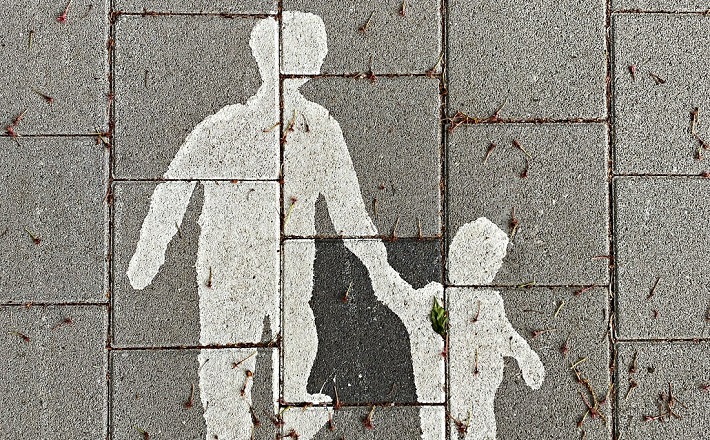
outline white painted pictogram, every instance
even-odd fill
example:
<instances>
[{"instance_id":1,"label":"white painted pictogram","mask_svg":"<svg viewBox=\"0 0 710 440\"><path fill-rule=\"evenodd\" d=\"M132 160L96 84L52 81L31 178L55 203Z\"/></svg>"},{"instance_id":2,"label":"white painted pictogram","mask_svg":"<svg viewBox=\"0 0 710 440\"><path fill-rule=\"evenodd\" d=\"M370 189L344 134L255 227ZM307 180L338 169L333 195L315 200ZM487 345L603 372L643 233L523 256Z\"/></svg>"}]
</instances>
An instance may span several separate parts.
<instances>
[{"instance_id":1,"label":"white painted pictogram","mask_svg":"<svg viewBox=\"0 0 710 440\"><path fill-rule=\"evenodd\" d=\"M281 255L281 211L285 212L283 229L287 236L310 237L315 235L315 204L319 196L324 196L335 231L345 236L374 236L379 235L365 208L355 171L339 124L324 107L307 100L299 91L310 75L318 74L327 52L327 38L323 21L313 14L286 11L282 15L282 59L279 67L279 30L277 21L270 18L259 21L252 31L250 45L264 83L245 105L229 105L204 120L188 135L153 194L127 274L133 288L141 290L151 283L165 260L166 248L177 232L198 181L204 188L196 269L200 308L200 344L211 347L262 341L262 324L267 317L275 339L283 327L284 399L290 402L328 403L332 399L324 394L308 394L305 387L319 347L314 316L308 304L312 294L315 242L311 237L285 241ZM451 302L452 412L476 415L471 438L495 438L495 419L492 412L493 397L500 382L502 355L516 356L530 385L539 387L544 371L536 355L506 321L501 299L496 292L452 289L451 296L467 299ZM443 286L435 282L415 291L388 263L385 245L378 239L344 240L345 246L366 266L376 297L400 317L409 334L416 391L419 402L443 402L443 339L432 330L429 317L433 297L442 300ZM208 439L249 440L253 429L250 386L243 389L243 377L236 378L230 351L211 348L200 351L199 385ZM492 280L501 263L507 242L505 235L480 219L461 230L452 244L449 266L453 281ZM310 439L328 420L327 407L317 407L289 416L302 440ZM481 326L475 339L468 334L470 325L458 320L464 308L478 300L482 303ZM431 408L423 408L420 414L424 440L439 440L441 431L430 418ZM283 79L283 128L273 128L281 117L279 102L279 70L297 77ZM281 134L285 139L283 167L283 205L279 186ZM481 364L480 381L466 371L476 355ZM281 307L280 280L283 274L284 323L280 323ZM239 367L245 371L255 366L252 358ZM274 409L277 394L274 382Z\"/></svg>"},{"instance_id":2,"label":"white painted pictogram","mask_svg":"<svg viewBox=\"0 0 710 440\"><path fill-rule=\"evenodd\" d=\"M457 423L466 428L464 438L468 440L496 440L496 423L494 409L495 394L503 379L503 357L514 357L517 361L526 384L533 389L540 389L546 372L538 356L515 330L506 317L502 298L497 291L485 288L463 287L447 288L450 323L450 344L449 348L450 384L449 395L452 433L459 433ZM490 285L503 262L508 244L508 236L494 224L484 217L475 221L462 226L457 232L450 245L448 265L449 278L452 284L461 286Z\"/></svg>"}]
</instances>

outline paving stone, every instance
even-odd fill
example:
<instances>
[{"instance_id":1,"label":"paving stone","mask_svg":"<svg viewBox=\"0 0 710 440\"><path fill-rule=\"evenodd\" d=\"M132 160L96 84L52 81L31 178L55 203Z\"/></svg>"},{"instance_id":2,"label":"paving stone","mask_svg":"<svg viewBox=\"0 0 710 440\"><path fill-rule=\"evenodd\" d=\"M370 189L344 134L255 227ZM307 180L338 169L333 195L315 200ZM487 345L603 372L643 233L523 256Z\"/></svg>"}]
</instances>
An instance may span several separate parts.
<instances>
[{"instance_id":1,"label":"paving stone","mask_svg":"<svg viewBox=\"0 0 710 440\"><path fill-rule=\"evenodd\" d=\"M707 169L707 164L697 159L708 153L699 149L700 143L691 133L691 112L696 108L700 109L695 133L706 141L710 138L710 98L706 92L710 86L706 74L709 64L703 54L710 43L710 18L698 15L675 15L659 14L629 15L616 15L613 22L616 39L614 52L615 66L614 86L615 156L615 170L620 173L663 174L696 174ZM631 77L629 65L636 65L636 81ZM658 84L651 74L657 75L663 83Z\"/></svg>"},{"instance_id":2,"label":"paving stone","mask_svg":"<svg viewBox=\"0 0 710 440\"><path fill-rule=\"evenodd\" d=\"M21 138L19 144L9 138L0 139L0 144L5 156L0 166L0 198L4 207L0 214L0 259L4 262L0 282L0 302L104 302L105 261L104 212L104 150L89 138L52 137L48 138Z\"/></svg>"},{"instance_id":3,"label":"paving stone","mask_svg":"<svg viewBox=\"0 0 710 440\"><path fill-rule=\"evenodd\" d=\"M0 94L0 123L4 129L19 114L27 110L16 130L18 134L72 134L91 133L107 125L107 98L108 88L107 51L106 46L108 27L106 1L78 0L72 4L65 23L58 23L57 19L66 5L60 2L25 4L4 0L0 2L3 12L3 25L0 31L0 56L7 61L0 68L1 87ZM41 94L53 98L51 105Z\"/></svg>"},{"instance_id":4,"label":"paving stone","mask_svg":"<svg viewBox=\"0 0 710 440\"><path fill-rule=\"evenodd\" d=\"M504 303L506 316L513 327L539 356L545 368L544 382L539 390L533 390L526 385L517 362L512 358L505 358L503 369L503 381L495 395L495 409L498 438L513 439L543 438L556 439L580 438L581 433L577 425L587 409L580 397L581 391L593 406L592 396L577 379L570 365L586 358L578 364L578 368L591 385L600 401L610 385L608 344L605 336L608 322L606 288L593 288L578 296L573 288L533 288L529 289L501 289L500 294ZM451 340L455 339L455 332L475 332L471 320L477 312L476 305L464 303L472 288L447 288L447 298L450 312ZM610 439L611 416L608 405L600 407L610 423L606 427L603 421L587 418L581 429L585 431L587 439ZM456 355L460 348L452 344L450 362L450 390L468 385L455 383ZM467 414L457 415L456 408L451 407L452 417L465 424ZM451 424L452 439L459 432L453 418ZM552 330L536 336L531 336L534 330ZM566 343L569 349L566 355L560 350ZM483 320L487 310L481 310L479 317ZM475 362L474 358L460 362ZM482 288L475 292L486 292Z\"/></svg>"},{"instance_id":5,"label":"paving stone","mask_svg":"<svg viewBox=\"0 0 710 440\"><path fill-rule=\"evenodd\" d=\"M449 164L449 230L453 236L461 225L484 216L512 236L512 208L519 223L502 268L495 279L495 284L516 285L534 281L538 284L559 285L605 284L608 278L608 260L594 257L608 255L608 215L607 152L605 126L599 124L543 125L521 124L460 126L450 135ZM526 155L511 145L514 139L530 154L528 178L521 178L526 166ZM498 144L485 163L484 158L491 143Z\"/></svg>"},{"instance_id":6,"label":"paving stone","mask_svg":"<svg viewBox=\"0 0 710 440\"><path fill-rule=\"evenodd\" d=\"M200 229L197 223L202 207L203 193L201 186L197 186L180 227L180 234L173 239L168 246L165 261L152 283L143 290L134 290L126 274L129 262L136 248L142 224L148 212L151 196L156 187L156 183L119 183L114 186L115 211L114 240L113 344L117 347L134 346L193 346L199 344L200 330L199 298L195 265Z\"/></svg>"},{"instance_id":7,"label":"paving stone","mask_svg":"<svg viewBox=\"0 0 710 440\"><path fill-rule=\"evenodd\" d=\"M216 13L249 14L275 13L277 9L277 2L274 0L242 0L236 3L225 0L211 1L207 4L200 5L184 0L115 0L114 9L125 12L139 12L148 11L178 13Z\"/></svg>"},{"instance_id":8,"label":"paving stone","mask_svg":"<svg viewBox=\"0 0 710 440\"><path fill-rule=\"evenodd\" d=\"M419 223L423 236L436 236L441 234L440 203L440 166L439 82L428 78L382 78L374 82L344 78L320 78L312 80L300 88L306 98L325 107L340 125L354 165L363 199L369 215L381 235L390 235L396 223L396 236L401 237L419 237ZM321 211L316 220L317 228L321 229L329 225L328 211Z\"/></svg>"},{"instance_id":9,"label":"paving stone","mask_svg":"<svg viewBox=\"0 0 710 440\"><path fill-rule=\"evenodd\" d=\"M418 398L413 369L410 337L407 328L397 314L376 297L367 270L361 261L339 240L316 240L313 287L309 305L315 319L315 328L318 340L317 345L312 347L303 339L304 327L314 325L303 321L299 311L303 300L297 297L298 289L290 281L294 279L292 262L305 252L309 242L302 240L288 240L285 247L284 362L284 379L286 383L286 401L293 401L290 393L297 378L307 373L307 392L311 394L322 393L330 396L335 402L337 392L340 401L347 404L378 402L416 402ZM431 247L428 242L410 242L402 246L388 248L390 262L395 270L401 270L407 260L408 271L402 269L402 276L416 288L431 281L441 281L441 266L438 248L429 254L421 251ZM303 370L303 365L294 362L304 350L316 352L310 372ZM443 393L443 368L440 377L434 371L429 379L438 382ZM437 400L436 396L425 395L422 391L420 400ZM425 330L431 331L427 317ZM432 302L426 298L427 307Z\"/></svg>"},{"instance_id":10,"label":"paving stone","mask_svg":"<svg viewBox=\"0 0 710 440\"><path fill-rule=\"evenodd\" d=\"M152 438L166 438L205 439L221 433L209 432L204 416L205 408L210 406L201 388L207 382L201 382L199 370L217 362L220 368L224 367L223 387L228 387L234 395L239 396L244 383L247 361L236 368L232 368L231 362L237 363L248 358L253 375L248 388L249 396L245 397L251 404L257 417L264 419L262 425L254 428L254 439L273 439L277 429L267 418L274 415L274 362L278 360L274 349L251 349L166 350L112 351L113 383L112 439L134 439L140 437L140 431L144 431ZM201 353L207 360L201 364L197 357ZM237 421L225 420L225 425L230 426ZM253 428L250 422L247 430ZM212 401L212 406L219 405ZM229 438L222 435L218 438Z\"/></svg>"},{"instance_id":11,"label":"paving stone","mask_svg":"<svg viewBox=\"0 0 710 440\"><path fill-rule=\"evenodd\" d=\"M617 285L619 318L618 327L620 337L627 339L668 338L696 338L709 336L705 329L710 311L710 276L704 266L710 257L710 241L707 234L707 220L710 215L710 204L704 195L710 187L710 182L700 179L670 178L620 178L616 180L616 238Z\"/></svg>"},{"instance_id":12,"label":"paving stone","mask_svg":"<svg viewBox=\"0 0 710 440\"><path fill-rule=\"evenodd\" d=\"M162 176L187 135L202 120L229 104L243 103L256 92L261 83L257 66L248 43L252 28L258 19L241 18L166 16L145 18L121 16L116 25L116 95L115 162L117 178L156 178Z\"/></svg>"},{"instance_id":13,"label":"paving stone","mask_svg":"<svg viewBox=\"0 0 710 440\"><path fill-rule=\"evenodd\" d=\"M620 343L618 349L619 392L617 401L619 434L624 438L631 440L652 438L657 440L684 438L703 438L707 436L708 429L707 410L710 405L710 394L705 388L710 382L710 376L706 367L710 364L710 343ZM673 410L680 418L666 416L663 420L645 420L646 416L657 416L662 412L667 412L667 402L659 410L659 399L668 402L669 383L674 400ZM637 385L629 392L632 381ZM636 373L630 372L635 364Z\"/></svg>"},{"instance_id":14,"label":"paving stone","mask_svg":"<svg viewBox=\"0 0 710 440\"><path fill-rule=\"evenodd\" d=\"M4 402L0 407L0 437L10 440L36 438L51 440L72 439L92 440L106 437L107 403L106 327L108 314L104 306L57 306L41 307L7 306L0 308L0 326L8 331L0 331L0 345L2 352L0 359L0 399Z\"/></svg>"},{"instance_id":15,"label":"paving stone","mask_svg":"<svg viewBox=\"0 0 710 440\"><path fill-rule=\"evenodd\" d=\"M441 25L440 2L436 0L406 1L406 16L400 15L402 0L370 1L345 0L337 3L322 2L317 0L284 0L283 9L312 13L321 17L325 24L328 37L328 53L321 72L335 74L369 72L371 68L376 73L423 73L436 66L441 52Z\"/></svg>"},{"instance_id":16,"label":"paving stone","mask_svg":"<svg viewBox=\"0 0 710 440\"><path fill-rule=\"evenodd\" d=\"M501 105L506 104L499 115L504 118L602 118L606 115L605 92L605 4L603 0L588 1L568 0L563 1L539 0L524 4L488 1L452 0L449 4L448 54L449 58L449 108L452 112L461 111L473 117L485 118L494 113Z\"/></svg>"},{"instance_id":17,"label":"paving stone","mask_svg":"<svg viewBox=\"0 0 710 440\"><path fill-rule=\"evenodd\" d=\"M445 410L443 406L428 406L424 407L408 406L403 407L387 406L376 406L372 412L373 407L344 408L334 411L330 408L326 409L332 418L332 426L326 415L323 421L323 408L292 408L284 413L284 433L288 434L296 426L307 426L308 431L315 431L314 440L339 439L345 438L368 439L403 439L444 440ZM365 427L369 420L369 427Z\"/></svg>"},{"instance_id":18,"label":"paving stone","mask_svg":"<svg viewBox=\"0 0 710 440\"><path fill-rule=\"evenodd\" d=\"M710 7L710 3L705 0L612 0L612 7L614 11L624 10L645 11L657 11L680 12L696 11L701 12L707 11Z\"/></svg>"}]
</instances>

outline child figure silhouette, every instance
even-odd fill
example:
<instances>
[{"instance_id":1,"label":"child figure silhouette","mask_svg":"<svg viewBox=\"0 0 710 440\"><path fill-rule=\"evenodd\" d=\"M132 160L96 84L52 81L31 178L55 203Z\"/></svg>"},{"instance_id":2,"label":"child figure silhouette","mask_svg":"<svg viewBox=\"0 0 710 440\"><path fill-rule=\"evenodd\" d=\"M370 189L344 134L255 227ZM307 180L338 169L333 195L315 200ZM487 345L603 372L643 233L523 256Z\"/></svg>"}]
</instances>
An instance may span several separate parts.
<instances>
[{"instance_id":1,"label":"child figure silhouette","mask_svg":"<svg viewBox=\"0 0 710 440\"><path fill-rule=\"evenodd\" d=\"M459 432L459 439L476 440L491 440L496 438L496 423L494 409L495 394L503 379L504 357L514 357L517 361L526 384L533 389L540 389L546 372L539 357L516 331L506 317L502 298L498 292L491 289L470 287L447 287L450 325L449 344L450 384L450 405L452 432ZM449 281L456 286L489 285L501 266L506 253L508 236L487 218L480 218L463 226L457 232L450 246L448 265Z\"/></svg>"}]
</instances>

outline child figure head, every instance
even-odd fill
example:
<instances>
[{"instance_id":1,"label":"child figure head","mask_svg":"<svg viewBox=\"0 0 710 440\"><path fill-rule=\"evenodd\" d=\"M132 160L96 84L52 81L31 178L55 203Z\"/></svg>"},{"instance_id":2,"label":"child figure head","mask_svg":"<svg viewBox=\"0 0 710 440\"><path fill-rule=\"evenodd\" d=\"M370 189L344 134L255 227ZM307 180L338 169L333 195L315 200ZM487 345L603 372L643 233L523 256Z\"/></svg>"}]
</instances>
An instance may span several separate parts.
<instances>
[{"instance_id":1,"label":"child figure head","mask_svg":"<svg viewBox=\"0 0 710 440\"><path fill-rule=\"evenodd\" d=\"M490 284L502 265L506 253L509 240L507 234L486 218L482 217L475 221L465 224L459 229L451 242L447 267L450 282L455 285L473 285Z\"/></svg>"}]
</instances>

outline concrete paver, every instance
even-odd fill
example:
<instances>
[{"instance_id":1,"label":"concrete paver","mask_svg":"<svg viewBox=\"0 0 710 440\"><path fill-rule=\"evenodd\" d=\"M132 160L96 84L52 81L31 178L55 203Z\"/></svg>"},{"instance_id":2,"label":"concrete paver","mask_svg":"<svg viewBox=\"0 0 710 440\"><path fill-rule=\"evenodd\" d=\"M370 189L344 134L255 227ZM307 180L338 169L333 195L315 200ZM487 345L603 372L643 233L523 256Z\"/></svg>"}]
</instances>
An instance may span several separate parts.
<instances>
[{"instance_id":1,"label":"concrete paver","mask_svg":"<svg viewBox=\"0 0 710 440\"><path fill-rule=\"evenodd\" d=\"M59 1L40 6L1 2L7 24L0 33L0 53L7 59L0 71L0 146L5 153L0 168L0 328L0 438L25 438L245 440L375 438L445 440L512 438L589 439L705 438L710 379L706 374L710 321L707 270L707 152L706 3L690 0L532 0L521 3L423 0L354 1L268 0L196 2L155 0Z\"/></svg>"},{"instance_id":2,"label":"concrete paver","mask_svg":"<svg viewBox=\"0 0 710 440\"><path fill-rule=\"evenodd\" d=\"M294 10L316 14L324 20L328 37L328 55L322 69L323 73L336 74L349 74L373 71L377 73L423 73L436 66L441 52L441 27L440 2L436 0L406 1L404 17L400 12L404 3L400 0L390 0L375 2L365 2L354 0L345 0L335 3L322 2L315 0L284 0L283 4L284 10Z\"/></svg>"},{"instance_id":3,"label":"concrete paver","mask_svg":"<svg viewBox=\"0 0 710 440\"><path fill-rule=\"evenodd\" d=\"M579 382L571 365L575 365L582 378L587 380L599 401L603 400L611 383L609 372L609 346L607 340L608 313L606 288L594 288L576 296L577 288L533 288L529 289L500 289L507 317L513 327L539 356L545 368L544 382L538 391L527 386L521 374L522 366L512 358L506 358L502 367L503 381L495 394L495 409L498 438L511 439L544 438L579 438L584 431L587 439L610 439L612 416L609 402L597 407L608 421L587 416L582 424L578 426L587 409L580 393L594 406L594 398L584 384ZM477 331L470 321L478 314L483 321L487 312L483 307L479 315L477 304L465 304L466 288L447 288L447 296L451 315L452 341L458 338L455 333ZM478 420L468 420L468 411L458 414L456 408L452 408L451 430L454 434L469 423L474 427ZM459 360L455 354L459 347L451 346L450 371L457 369ZM474 371L471 381L482 380ZM485 369L481 360L480 369Z\"/></svg>"},{"instance_id":4,"label":"concrete paver","mask_svg":"<svg viewBox=\"0 0 710 440\"><path fill-rule=\"evenodd\" d=\"M378 78L374 84L366 79L357 80L346 78L323 78L312 80L300 88L306 98L324 106L340 125L356 172L363 200L370 216L381 235L391 235L393 231L399 237L437 236L441 234L441 207L440 186L441 168L440 149L441 139L439 117L439 80L425 78ZM329 220L320 214L316 221L317 228ZM368 111L362 112L364 102L368 107ZM291 202L286 200L285 210Z\"/></svg>"},{"instance_id":5,"label":"concrete paver","mask_svg":"<svg viewBox=\"0 0 710 440\"><path fill-rule=\"evenodd\" d=\"M682 343L619 343L618 362L619 380L617 401L619 432L624 438L632 440L651 438L655 439L702 438L707 435L707 409L710 404L710 394L707 390L710 380L706 366L710 363L710 347L707 342L701 343L686 342ZM670 408L674 415L670 415L668 405L670 401ZM664 415L662 421L659 415Z\"/></svg>"},{"instance_id":6,"label":"concrete paver","mask_svg":"<svg viewBox=\"0 0 710 440\"><path fill-rule=\"evenodd\" d=\"M509 235L513 235L505 262L493 283L515 285L533 282L544 285L585 285L606 283L609 259L598 258L608 254L608 195L605 127L601 124L541 125L523 124L488 125L457 127L450 136L448 193L449 219L448 228L452 235L465 223L483 216L494 222ZM492 143L497 145L486 161L485 156ZM518 224L513 234L513 208ZM512 145L516 140L525 152ZM522 177L527 169L527 177Z\"/></svg>"},{"instance_id":7,"label":"concrete paver","mask_svg":"<svg viewBox=\"0 0 710 440\"><path fill-rule=\"evenodd\" d=\"M560 119L583 118L602 118L606 115L605 92L605 46L604 42L605 6L602 0L587 1L567 0L562 2L548 0L529 2L524 4L487 1L451 0L449 4L449 70L449 107L452 114L460 110L472 117L486 118L503 106L500 117L512 119L545 118Z\"/></svg>"},{"instance_id":8,"label":"concrete paver","mask_svg":"<svg viewBox=\"0 0 710 440\"><path fill-rule=\"evenodd\" d=\"M709 279L703 263L710 258L710 246L706 231L710 206L706 198L696 196L707 191L709 182L701 179L684 179L668 177L651 179L635 178L620 178L616 180L616 196L617 214L616 235L617 287L619 314L619 335L624 339L690 338L708 337L706 316L710 309Z\"/></svg>"},{"instance_id":9,"label":"concrete paver","mask_svg":"<svg viewBox=\"0 0 710 440\"><path fill-rule=\"evenodd\" d=\"M284 377L287 401L293 401L296 396L291 393L296 378L307 383L307 390L309 394L323 393L346 404L359 404L371 402L389 402L412 403L419 401L443 401L444 381L443 360L439 354L443 346L433 354L441 360L440 371L434 371L425 379L430 382L429 393L417 392L415 376L412 365L412 344L406 323L397 315L400 311L391 309L377 296L365 267L341 240L318 240L315 244L315 255L313 287L309 305L314 317L314 324L303 320L301 310L304 299L293 296L298 290L289 282L299 276L285 268L284 339ZM440 262L429 254L422 254L421 249L430 248L429 242L410 242L402 246L388 246L389 260L395 270L403 268L403 277L417 287L432 281L440 281ZM307 252L308 242L304 240L289 240L285 246L285 265ZM303 370L303 363L297 361L303 351L316 349L311 370ZM304 338L304 327L314 326L317 334L317 345L312 348ZM426 318L423 322L426 331L431 324ZM427 311L433 299L426 298Z\"/></svg>"},{"instance_id":10,"label":"concrete paver","mask_svg":"<svg viewBox=\"0 0 710 440\"><path fill-rule=\"evenodd\" d=\"M104 200L106 191L104 181L104 148L90 138L51 137L22 138L16 142L11 138L1 138L0 142L5 158L0 164L2 212L0 212L0 259L4 262L0 279L0 301L8 303L39 302L105 302L105 265Z\"/></svg>"},{"instance_id":11,"label":"concrete paver","mask_svg":"<svg viewBox=\"0 0 710 440\"><path fill-rule=\"evenodd\" d=\"M113 344L117 347L128 347L193 346L199 344L200 329L199 302L195 266L199 235L198 219L203 201L203 191L197 188L180 227L180 232L168 245L165 262L151 284L141 291L132 287L126 274L129 262L136 248L142 223L149 209L150 199L156 183L118 183L114 185L115 209L115 220L113 274Z\"/></svg>"},{"instance_id":12,"label":"concrete paver","mask_svg":"<svg viewBox=\"0 0 710 440\"><path fill-rule=\"evenodd\" d=\"M3 128L11 123L18 115L26 110L15 131L20 134L85 134L105 131L107 125L108 91L108 56L106 37L108 30L107 1L77 0L72 4L64 24L57 21L66 6L65 2L39 2L31 4L24 4L3 0L1 4L3 25L0 34L0 57L7 61L0 66L0 78L4 78L0 90L0 120Z\"/></svg>"},{"instance_id":13,"label":"concrete paver","mask_svg":"<svg viewBox=\"0 0 710 440\"><path fill-rule=\"evenodd\" d=\"M443 406L428 406L424 407L408 406L371 406L369 407L347 407L336 410L331 409L326 410L331 414L331 422L325 421L312 438L316 440L334 440L344 438L371 439L396 439L409 438L416 439L421 438L426 440L444 437L445 410ZM284 413L284 434L288 435L296 424L304 425L302 421L316 418L311 415L320 411L320 409L306 408L292 408Z\"/></svg>"},{"instance_id":14,"label":"concrete paver","mask_svg":"<svg viewBox=\"0 0 710 440\"><path fill-rule=\"evenodd\" d=\"M0 326L8 331L0 331L0 345L2 352L0 359L0 398L4 402L0 407L0 436L5 439L41 438L50 440L71 439L93 440L106 437L106 428L108 399L106 340L107 314L106 306L55 306L45 307L5 306L0 308Z\"/></svg>"},{"instance_id":15,"label":"concrete paver","mask_svg":"<svg viewBox=\"0 0 710 440\"><path fill-rule=\"evenodd\" d=\"M236 398L250 401L256 417L265 420L260 426L253 426L255 438L272 439L277 429L268 418L275 416L273 392L274 349L224 349L202 350L207 362L198 360L199 350L136 350L112 352L113 398L112 438L123 439L140 438L141 432L146 432L152 438L189 438L194 439L217 438L227 438L220 432L208 432L202 409L209 406L207 397L201 394L201 381L200 372L222 359L237 363L250 358L254 366L251 377L246 381L245 369L241 365L235 368L228 365L223 373L225 378L231 377L230 382L222 383ZM248 387L243 396L241 390L245 382ZM212 406L219 405L218 401L213 401ZM247 428L251 431L252 423Z\"/></svg>"},{"instance_id":16,"label":"concrete paver","mask_svg":"<svg viewBox=\"0 0 710 440\"><path fill-rule=\"evenodd\" d=\"M702 157L708 154L701 146L710 136L710 99L704 91L710 84L705 74L708 68L707 49L710 42L707 31L710 27L710 18L700 15L646 14L630 15L625 14L614 16L613 31L615 36L614 105L615 168L617 173L650 174L698 174L708 168ZM691 115L696 108L698 112L695 125ZM632 77L629 66L634 66L636 73Z\"/></svg>"},{"instance_id":17,"label":"concrete paver","mask_svg":"<svg viewBox=\"0 0 710 440\"><path fill-rule=\"evenodd\" d=\"M258 70L248 45L251 31L256 19L247 18L197 17L173 16L147 17L121 16L116 24L116 84L115 97L116 119L115 144L115 169L117 178L157 178L163 175L186 136L203 119L229 104L243 103L254 94L260 85Z\"/></svg>"}]
</instances>

